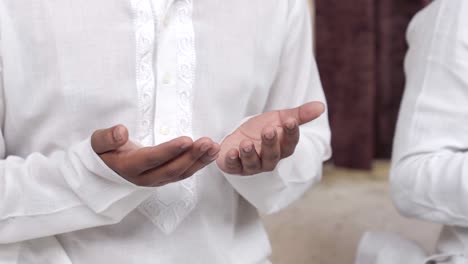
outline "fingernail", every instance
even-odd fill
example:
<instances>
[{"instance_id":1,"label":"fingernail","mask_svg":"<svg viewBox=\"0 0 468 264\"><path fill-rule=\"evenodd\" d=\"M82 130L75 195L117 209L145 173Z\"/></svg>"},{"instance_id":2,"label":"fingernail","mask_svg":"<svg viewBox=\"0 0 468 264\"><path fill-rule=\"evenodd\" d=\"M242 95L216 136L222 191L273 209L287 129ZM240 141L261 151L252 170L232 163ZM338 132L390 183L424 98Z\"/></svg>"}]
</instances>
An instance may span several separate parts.
<instances>
[{"instance_id":1,"label":"fingernail","mask_svg":"<svg viewBox=\"0 0 468 264\"><path fill-rule=\"evenodd\" d=\"M235 160L239 157L235 154L230 154L229 157L231 160Z\"/></svg>"},{"instance_id":2,"label":"fingernail","mask_svg":"<svg viewBox=\"0 0 468 264\"><path fill-rule=\"evenodd\" d=\"M267 131L269 132L265 133L265 138L269 140L272 140L275 136L275 131Z\"/></svg>"},{"instance_id":3,"label":"fingernail","mask_svg":"<svg viewBox=\"0 0 468 264\"><path fill-rule=\"evenodd\" d=\"M122 137L123 131L122 131L123 129L119 126L117 127L113 130L113 137L116 142L121 142L123 139L123 135Z\"/></svg>"},{"instance_id":4,"label":"fingernail","mask_svg":"<svg viewBox=\"0 0 468 264\"><path fill-rule=\"evenodd\" d=\"M205 143L203 144L202 145L200 149L202 152L206 152L211 146L209 144Z\"/></svg>"},{"instance_id":5,"label":"fingernail","mask_svg":"<svg viewBox=\"0 0 468 264\"><path fill-rule=\"evenodd\" d=\"M243 150L244 152L249 153L251 152L253 148L252 145L249 145L243 148Z\"/></svg>"},{"instance_id":6,"label":"fingernail","mask_svg":"<svg viewBox=\"0 0 468 264\"><path fill-rule=\"evenodd\" d=\"M287 123L286 124L286 128L290 130L294 130L296 127L296 123L292 121Z\"/></svg>"}]
</instances>

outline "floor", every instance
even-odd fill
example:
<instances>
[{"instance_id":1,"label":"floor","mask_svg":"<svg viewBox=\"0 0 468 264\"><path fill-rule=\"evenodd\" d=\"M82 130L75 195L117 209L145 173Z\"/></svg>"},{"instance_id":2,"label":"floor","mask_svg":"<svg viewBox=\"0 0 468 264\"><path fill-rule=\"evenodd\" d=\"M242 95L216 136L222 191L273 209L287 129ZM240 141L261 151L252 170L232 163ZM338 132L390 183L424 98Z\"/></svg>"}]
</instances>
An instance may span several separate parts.
<instances>
[{"instance_id":1,"label":"floor","mask_svg":"<svg viewBox=\"0 0 468 264\"><path fill-rule=\"evenodd\" d=\"M305 194L303 198L292 205L287 209L277 214L264 217L264 221L272 241L273 252L272 263L277 264L353 264L358 243L363 233L370 230L395 232L418 242L427 250L433 248L440 230L439 226L419 221L406 219L400 216L394 208L388 194L388 163L384 161L376 161L374 170L370 172L345 170L326 165L324 171L324 178L322 183Z\"/></svg>"}]
</instances>

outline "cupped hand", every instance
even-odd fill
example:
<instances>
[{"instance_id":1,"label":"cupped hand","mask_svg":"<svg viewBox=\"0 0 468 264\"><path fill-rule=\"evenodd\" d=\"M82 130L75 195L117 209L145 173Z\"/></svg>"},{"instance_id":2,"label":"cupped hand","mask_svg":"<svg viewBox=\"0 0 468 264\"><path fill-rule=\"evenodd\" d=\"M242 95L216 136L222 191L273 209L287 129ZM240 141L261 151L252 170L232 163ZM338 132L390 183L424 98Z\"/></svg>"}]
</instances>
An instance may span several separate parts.
<instances>
[{"instance_id":1,"label":"cupped hand","mask_svg":"<svg viewBox=\"0 0 468 264\"><path fill-rule=\"evenodd\" d=\"M150 147L142 147L129 140L128 129L121 124L111 128L95 131L92 136L91 141L93 150L97 153L107 166L127 180L137 185L151 187L161 186L186 179L205 167L217 159L220 149L219 144L215 143L209 138L202 138L194 142L193 140L187 137L181 137L159 145Z\"/></svg>"},{"instance_id":2,"label":"cupped hand","mask_svg":"<svg viewBox=\"0 0 468 264\"><path fill-rule=\"evenodd\" d=\"M245 122L224 140L221 144L221 149L216 162L219 168L226 173L248 176L270 171L274 170L280 160L290 156L293 154L300 138L300 131L299 126L312 121L321 116L325 109L324 103L316 102L311 102L296 108L273 111L261 114L250 119Z\"/></svg>"}]
</instances>

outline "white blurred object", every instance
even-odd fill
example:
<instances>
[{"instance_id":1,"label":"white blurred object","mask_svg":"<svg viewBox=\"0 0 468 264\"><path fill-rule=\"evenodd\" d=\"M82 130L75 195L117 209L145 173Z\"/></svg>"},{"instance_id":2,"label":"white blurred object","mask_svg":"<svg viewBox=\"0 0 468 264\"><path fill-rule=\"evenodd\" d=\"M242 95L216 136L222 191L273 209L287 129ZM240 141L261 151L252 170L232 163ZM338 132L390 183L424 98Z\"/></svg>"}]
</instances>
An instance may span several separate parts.
<instances>
[{"instance_id":1,"label":"white blurred object","mask_svg":"<svg viewBox=\"0 0 468 264\"><path fill-rule=\"evenodd\" d=\"M455 253L441 254L429 256L418 244L412 241L395 234L386 232L366 232L360 242L356 258L355 264L435 264L439 263L452 264L468 264L468 256L461 253Z\"/></svg>"},{"instance_id":2,"label":"white blurred object","mask_svg":"<svg viewBox=\"0 0 468 264\"><path fill-rule=\"evenodd\" d=\"M405 264L423 264L428 254L418 245L414 242L401 237L395 234L383 232L369 232L364 234L359 245L355 264L394 264L398 263Z\"/></svg>"}]
</instances>

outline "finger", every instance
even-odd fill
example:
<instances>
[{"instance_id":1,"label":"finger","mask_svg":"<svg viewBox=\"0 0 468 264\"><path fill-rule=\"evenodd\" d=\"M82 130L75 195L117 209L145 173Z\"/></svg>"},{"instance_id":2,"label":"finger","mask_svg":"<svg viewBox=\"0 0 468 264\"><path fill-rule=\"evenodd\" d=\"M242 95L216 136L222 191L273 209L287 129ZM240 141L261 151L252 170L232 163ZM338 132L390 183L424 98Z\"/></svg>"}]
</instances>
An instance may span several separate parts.
<instances>
[{"instance_id":1,"label":"finger","mask_svg":"<svg viewBox=\"0 0 468 264\"><path fill-rule=\"evenodd\" d=\"M283 123L283 131L284 131L282 139L280 140L281 148L281 158L283 158L291 156L294 152L297 145L299 141L300 136L300 132L298 123L294 118L290 118L290 119Z\"/></svg>"},{"instance_id":2,"label":"finger","mask_svg":"<svg viewBox=\"0 0 468 264\"><path fill-rule=\"evenodd\" d=\"M192 152L180 157L178 160L175 160L166 166L154 172L160 175L159 178L162 182L161 184L159 181L153 182L153 186L160 186L179 181L189 177L188 171L192 168L212 150L215 144L214 142L209 139L205 138L195 142Z\"/></svg>"},{"instance_id":3,"label":"finger","mask_svg":"<svg viewBox=\"0 0 468 264\"><path fill-rule=\"evenodd\" d=\"M174 180L179 181L180 181L190 177L194 175L197 172L201 170L216 160L219 156L220 148L219 144L214 144L214 146L198 160L187 170L177 179Z\"/></svg>"},{"instance_id":4,"label":"finger","mask_svg":"<svg viewBox=\"0 0 468 264\"><path fill-rule=\"evenodd\" d=\"M107 129L103 129L95 131L91 137L91 141L92 149L98 154L102 154L111 151L115 150L127 143L128 139L128 131L126 127L122 125L118 125Z\"/></svg>"},{"instance_id":5,"label":"finger","mask_svg":"<svg viewBox=\"0 0 468 264\"><path fill-rule=\"evenodd\" d=\"M285 110L280 110L280 116L281 120L287 120L293 118L297 120L300 126L316 119L324 113L325 109L325 105L320 102L309 102L299 107Z\"/></svg>"},{"instance_id":6,"label":"finger","mask_svg":"<svg viewBox=\"0 0 468 264\"><path fill-rule=\"evenodd\" d=\"M261 160L258 154L252 141L248 140L244 140L240 145L240 157L242 165L244 175L252 175L257 173L260 172L262 167Z\"/></svg>"},{"instance_id":7,"label":"finger","mask_svg":"<svg viewBox=\"0 0 468 264\"><path fill-rule=\"evenodd\" d=\"M159 167L156 167L150 170L143 173L138 179L139 185L150 186L160 186L161 183L167 184L167 182L171 182L176 179L182 176L184 172L194 165L196 161L200 158L212 148L214 143L211 139L205 138L196 141L190 151L188 151L177 158Z\"/></svg>"},{"instance_id":8,"label":"finger","mask_svg":"<svg viewBox=\"0 0 468 264\"><path fill-rule=\"evenodd\" d=\"M271 171L275 169L278 162L279 162L281 155L280 143L278 138L278 134L275 127L265 127L262 132L262 140L261 151L262 171Z\"/></svg>"},{"instance_id":9,"label":"finger","mask_svg":"<svg viewBox=\"0 0 468 264\"><path fill-rule=\"evenodd\" d=\"M224 158L225 165L226 169L226 172L230 174L241 174L242 172L242 164L239 155L239 151L236 149L232 149L230 150L229 150Z\"/></svg>"},{"instance_id":10,"label":"finger","mask_svg":"<svg viewBox=\"0 0 468 264\"><path fill-rule=\"evenodd\" d=\"M131 153L123 162L132 175L136 176L146 171L159 167L168 162L180 156L190 150L193 145L192 139L188 137L180 137L156 146L148 147L144 147L137 150Z\"/></svg>"}]
</instances>

